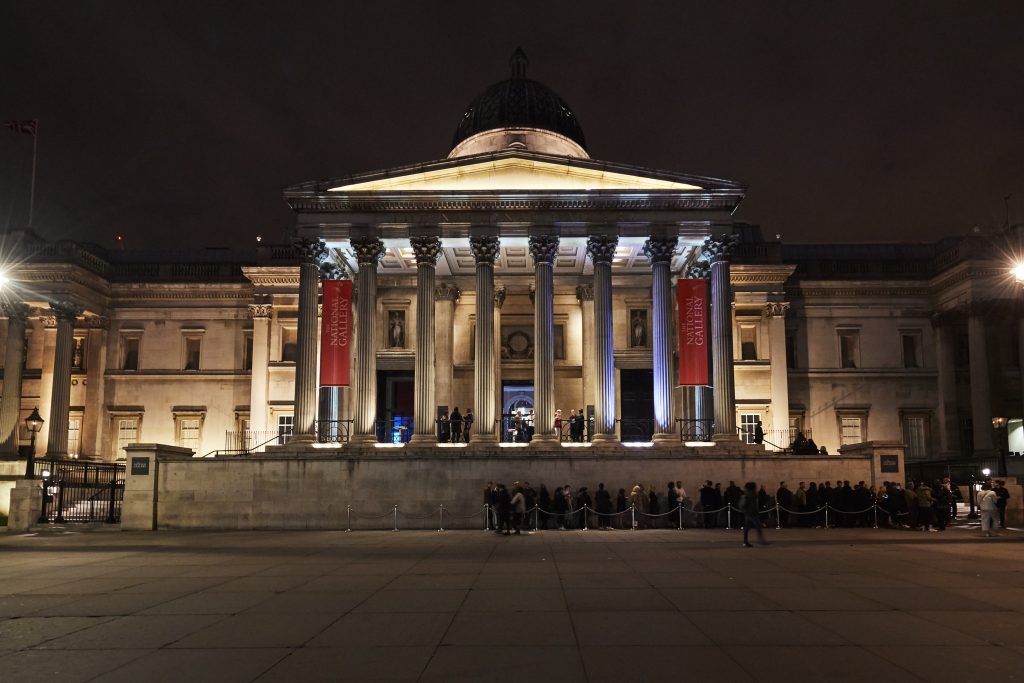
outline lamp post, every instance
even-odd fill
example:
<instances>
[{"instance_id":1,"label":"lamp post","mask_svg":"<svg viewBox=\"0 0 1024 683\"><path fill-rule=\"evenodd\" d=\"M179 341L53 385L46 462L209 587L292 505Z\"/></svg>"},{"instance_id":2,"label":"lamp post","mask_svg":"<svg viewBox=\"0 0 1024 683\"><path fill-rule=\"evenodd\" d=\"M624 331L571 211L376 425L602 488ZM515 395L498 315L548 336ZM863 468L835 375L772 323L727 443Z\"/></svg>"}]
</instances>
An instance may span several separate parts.
<instances>
[{"instance_id":1,"label":"lamp post","mask_svg":"<svg viewBox=\"0 0 1024 683\"><path fill-rule=\"evenodd\" d=\"M991 422L997 434L1000 466L999 471L1001 476L1007 476L1006 448L1004 448L1004 434L1002 430L1006 428L1008 421L1007 417L998 416L992 418Z\"/></svg>"},{"instance_id":2,"label":"lamp post","mask_svg":"<svg viewBox=\"0 0 1024 683\"><path fill-rule=\"evenodd\" d=\"M25 420L26 426L31 435L30 450L27 457L25 479L35 479L34 466L36 439L38 433L41 429L44 422L38 411L37 406Z\"/></svg>"}]
</instances>

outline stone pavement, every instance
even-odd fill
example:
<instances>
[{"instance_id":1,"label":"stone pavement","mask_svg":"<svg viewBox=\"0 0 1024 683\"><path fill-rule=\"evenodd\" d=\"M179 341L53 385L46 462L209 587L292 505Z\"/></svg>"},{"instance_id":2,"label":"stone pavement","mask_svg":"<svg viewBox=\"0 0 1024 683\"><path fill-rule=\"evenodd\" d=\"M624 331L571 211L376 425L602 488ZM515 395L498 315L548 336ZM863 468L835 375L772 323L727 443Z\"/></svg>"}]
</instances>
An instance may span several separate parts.
<instances>
[{"instance_id":1,"label":"stone pavement","mask_svg":"<svg viewBox=\"0 0 1024 683\"><path fill-rule=\"evenodd\" d=\"M1024 678L1024 532L1012 531L988 542L963 527L940 533L874 530L768 530L771 546L742 549L735 530L550 532L506 538L483 532L131 532L69 530L35 535L0 534L0 681L210 681L417 680L626 681L867 680L992 681Z\"/></svg>"}]
</instances>

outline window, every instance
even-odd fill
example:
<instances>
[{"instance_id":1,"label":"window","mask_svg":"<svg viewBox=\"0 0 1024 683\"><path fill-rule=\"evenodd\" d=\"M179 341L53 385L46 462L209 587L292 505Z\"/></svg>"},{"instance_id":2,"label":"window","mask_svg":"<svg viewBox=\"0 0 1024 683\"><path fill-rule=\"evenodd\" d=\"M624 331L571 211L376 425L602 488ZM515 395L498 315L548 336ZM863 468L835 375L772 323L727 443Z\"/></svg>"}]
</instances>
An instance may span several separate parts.
<instances>
[{"instance_id":1,"label":"window","mask_svg":"<svg viewBox=\"0 0 1024 683\"><path fill-rule=\"evenodd\" d=\"M124 417L116 419L117 429L117 456L122 459L126 458L125 446L138 443L138 439L139 419L135 417Z\"/></svg>"},{"instance_id":2,"label":"window","mask_svg":"<svg viewBox=\"0 0 1024 683\"><path fill-rule=\"evenodd\" d=\"M190 417L178 419L178 445L183 448L188 448L196 452L199 450L201 437L201 418Z\"/></svg>"},{"instance_id":3,"label":"window","mask_svg":"<svg viewBox=\"0 0 1024 683\"><path fill-rule=\"evenodd\" d=\"M297 328L291 327L281 327L281 361L288 362L295 362L297 358Z\"/></svg>"},{"instance_id":4,"label":"window","mask_svg":"<svg viewBox=\"0 0 1024 683\"><path fill-rule=\"evenodd\" d=\"M278 444L281 445L286 444L293 432L294 422L294 415L278 415Z\"/></svg>"},{"instance_id":5,"label":"window","mask_svg":"<svg viewBox=\"0 0 1024 683\"><path fill-rule=\"evenodd\" d=\"M840 368L857 368L860 366L859 343L859 330L839 330L838 335L840 359Z\"/></svg>"},{"instance_id":6,"label":"window","mask_svg":"<svg viewBox=\"0 0 1024 683\"><path fill-rule=\"evenodd\" d=\"M864 441L863 424L863 418L860 416L844 416L840 418L840 437L841 445L856 444Z\"/></svg>"},{"instance_id":7,"label":"window","mask_svg":"<svg viewBox=\"0 0 1024 683\"><path fill-rule=\"evenodd\" d=\"M121 369L127 371L137 371L139 368L139 358L141 337L136 335L130 336L123 336L121 340Z\"/></svg>"},{"instance_id":8,"label":"window","mask_svg":"<svg viewBox=\"0 0 1024 683\"><path fill-rule=\"evenodd\" d=\"M253 337L252 333L246 333L244 337L243 345L243 370L252 370L253 362Z\"/></svg>"},{"instance_id":9,"label":"window","mask_svg":"<svg viewBox=\"0 0 1024 683\"><path fill-rule=\"evenodd\" d=\"M82 426L82 416L73 414L69 417L68 426L68 434L67 453L69 458L76 458L80 455Z\"/></svg>"},{"instance_id":10,"label":"window","mask_svg":"<svg viewBox=\"0 0 1024 683\"><path fill-rule=\"evenodd\" d=\"M921 356L921 341L919 332L905 332L901 334L902 359L904 368L918 368L922 367Z\"/></svg>"},{"instance_id":11,"label":"window","mask_svg":"<svg viewBox=\"0 0 1024 683\"><path fill-rule=\"evenodd\" d=\"M787 368L794 368L798 367L797 364L796 341L795 334L791 333L787 333L785 340L786 347L785 348Z\"/></svg>"},{"instance_id":12,"label":"window","mask_svg":"<svg viewBox=\"0 0 1024 683\"><path fill-rule=\"evenodd\" d=\"M741 360L757 360L758 356L757 349L757 327L753 325L740 325L740 332Z\"/></svg>"},{"instance_id":13,"label":"window","mask_svg":"<svg viewBox=\"0 0 1024 683\"><path fill-rule=\"evenodd\" d=\"M922 459L926 457L927 453L927 419L923 416L904 416L903 421L903 435L904 441L907 447L905 456L909 459Z\"/></svg>"},{"instance_id":14,"label":"window","mask_svg":"<svg viewBox=\"0 0 1024 683\"><path fill-rule=\"evenodd\" d=\"M740 425L741 439L746 443L751 444L755 443L755 430L757 425L760 421L760 415L756 413L742 413L740 416Z\"/></svg>"},{"instance_id":15,"label":"window","mask_svg":"<svg viewBox=\"0 0 1024 683\"><path fill-rule=\"evenodd\" d=\"M201 337L197 336L186 336L184 339L184 370L189 371L198 371L200 368L201 352Z\"/></svg>"}]
</instances>

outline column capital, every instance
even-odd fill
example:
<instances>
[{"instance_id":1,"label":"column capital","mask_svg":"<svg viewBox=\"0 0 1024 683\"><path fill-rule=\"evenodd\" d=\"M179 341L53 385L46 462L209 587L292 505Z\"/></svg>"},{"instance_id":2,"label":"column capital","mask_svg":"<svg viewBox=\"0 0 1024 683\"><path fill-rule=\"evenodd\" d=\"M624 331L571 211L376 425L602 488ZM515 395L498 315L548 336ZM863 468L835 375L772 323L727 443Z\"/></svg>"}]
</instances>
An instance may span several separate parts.
<instances>
[{"instance_id":1,"label":"column capital","mask_svg":"<svg viewBox=\"0 0 1024 683\"><path fill-rule=\"evenodd\" d=\"M109 329L110 320L108 316L93 315L86 318L84 322L84 327L91 329L100 329L104 330Z\"/></svg>"},{"instance_id":2,"label":"column capital","mask_svg":"<svg viewBox=\"0 0 1024 683\"><path fill-rule=\"evenodd\" d=\"M4 315L12 322L17 322L22 324L26 324L33 310L26 304L18 302L5 302L0 307Z\"/></svg>"},{"instance_id":3,"label":"column capital","mask_svg":"<svg viewBox=\"0 0 1024 683\"><path fill-rule=\"evenodd\" d=\"M702 251L707 260L712 264L723 262L727 262L735 251L739 243L739 236L732 234L727 234L720 236L710 236L706 238L702 246Z\"/></svg>"},{"instance_id":4,"label":"column capital","mask_svg":"<svg viewBox=\"0 0 1024 683\"><path fill-rule=\"evenodd\" d=\"M764 310L767 317L772 318L778 317L780 318L784 318L790 308L790 302L767 302L765 306Z\"/></svg>"},{"instance_id":5,"label":"column capital","mask_svg":"<svg viewBox=\"0 0 1024 683\"><path fill-rule=\"evenodd\" d=\"M84 307L73 302L67 301L49 301L49 308L53 311L55 319L59 321L74 322L76 318L84 312Z\"/></svg>"},{"instance_id":6,"label":"column capital","mask_svg":"<svg viewBox=\"0 0 1024 683\"><path fill-rule=\"evenodd\" d=\"M443 282L435 286L435 300L442 301L448 301L457 302L461 296L461 291L457 285Z\"/></svg>"},{"instance_id":7,"label":"column capital","mask_svg":"<svg viewBox=\"0 0 1024 683\"><path fill-rule=\"evenodd\" d=\"M490 265L494 265L500 250L500 242L498 238L493 236L478 236L470 238L470 245L476 264L479 265L483 264Z\"/></svg>"},{"instance_id":8,"label":"column capital","mask_svg":"<svg viewBox=\"0 0 1024 683\"><path fill-rule=\"evenodd\" d=\"M294 239L292 244L301 261L305 263L313 263L318 265L325 259L327 252L326 245L319 239L313 239L306 237L300 237Z\"/></svg>"},{"instance_id":9,"label":"column capital","mask_svg":"<svg viewBox=\"0 0 1024 683\"><path fill-rule=\"evenodd\" d=\"M379 263L385 252L385 248L382 241L376 237L353 237L350 241L351 246L360 267L365 266L375 266Z\"/></svg>"},{"instance_id":10,"label":"column capital","mask_svg":"<svg viewBox=\"0 0 1024 683\"><path fill-rule=\"evenodd\" d=\"M668 238L650 238L644 243L643 250L644 255L648 258L652 265L659 263L670 263L675 253L678 242L678 237L672 237Z\"/></svg>"},{"instance_id":11,"label":"column capital","mask_svg":"<svg viewBox=\"0 0 1024 683\"><path fill-rule=\"evenodd\" d=\"M710 265L708 261L704 260L694 260L684 268L684 276L689 279L703 279L707 280L710 276Z\"/></svg>"},{"instance_id":12,"label":"column capital","mask_svg":"<svg viewBox=\"0 0 1024 683\"><path fill-rule=\"evenodd\" d=\"M529 250L535 264L546 264L553 265L555 257L557 256L559 244L559 237L551 235L529 236Z\"/></svg>"},{"instance_id":13,"label":"column capital","mask_svg":"<svg viewBox=\"0 0 1024 683\"><path fill-rule=\"evenodd\" d=\"M588 236L586 250L593 264L601 263L611 265L618 243L618 236L594 235Z\"/></svg>"},{"instance_id":14,"label":"column capital","mask_svg":"<svg viewBox=\"0 0 1024 683\"><path fill-rule=\"evenodd\" d=\"M505 301L507 292L505 286L495 287L494 296L494 304L496 308L501 309Z\"/></svg>"},{"instance_id":15,"label":"column capital","mask_svg":"<svg viewBox=\"0 0 1024 683\"><path fill-rule=\"evenodd\" d=\"M577 285L575 292L576 297L580 303L587 301L594 301L594 290L593 285L587 284Z\"/></svg>"},{"instance_id":16,"label":"column capital","mask_svg":"<svg viewBox=\"0 0 1024 683\"><path fill-rule=\"evenodd\" d=\"M442 247L440 239L435 236L414 236L409 238L410 244L416 259L417 265L426 265L435 266L441 253Z\"/></svg>"},{"instance_id":17,"label":"column capital","mask_svg":"<svg viewBox=\"0 0 1024 683\"><path fill-rule=\"evenodd\" d=\"M248 309L249 313L252 318L268 318L271 316L273 307L271 303L260 303L258 304L249 304Z\"/></svg>"}]
</instances>

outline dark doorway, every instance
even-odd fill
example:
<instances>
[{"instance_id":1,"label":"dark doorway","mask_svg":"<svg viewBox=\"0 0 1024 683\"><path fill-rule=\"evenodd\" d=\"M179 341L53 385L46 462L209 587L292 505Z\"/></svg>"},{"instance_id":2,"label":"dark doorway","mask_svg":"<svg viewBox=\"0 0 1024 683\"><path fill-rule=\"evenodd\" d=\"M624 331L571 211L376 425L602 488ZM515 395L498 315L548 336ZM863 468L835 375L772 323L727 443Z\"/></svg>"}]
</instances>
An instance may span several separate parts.
<instances>
[{"instance_id":1,"label":"dark doorway","mask_svg":"<svg viewBox=\"0 0 1024 683\"><path fill-rule=\"evenodd\" d=\"M620 437L622 442L647 442L653 439L653 369L621 369L620 374L620 387L621 409Z\"/></svg>"},{"instance_id":2,"label":"dark doorway","mask_svg":"<svg viewBox=\"0 0 1024 683\"><path fill-rule=\"evenodd\" d=\"M379 442L404 443L411 439L413 424L414 400L414 376L406 371L378 371L377 402L377 437Z\"/></svg>"},{"instance_id":3,"label":"dark doorway","mask_svg":"<svg viewBox=\"0 0 1024 683\"><path fill-rule=\"evenodd\" d=\"M534 383L529 380L508 380L502 382L502 406L501 427L499 437L502 442L529 441L531 425L527 419L534 409Z\"/></svg>"}]
</instances>

